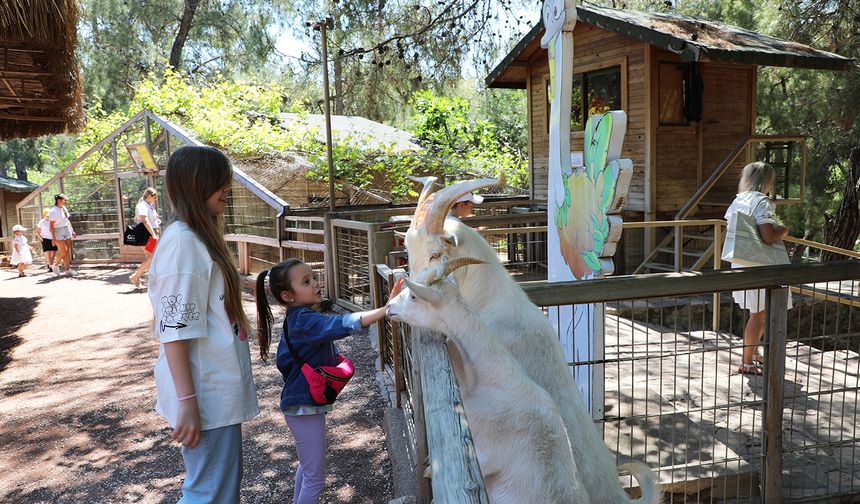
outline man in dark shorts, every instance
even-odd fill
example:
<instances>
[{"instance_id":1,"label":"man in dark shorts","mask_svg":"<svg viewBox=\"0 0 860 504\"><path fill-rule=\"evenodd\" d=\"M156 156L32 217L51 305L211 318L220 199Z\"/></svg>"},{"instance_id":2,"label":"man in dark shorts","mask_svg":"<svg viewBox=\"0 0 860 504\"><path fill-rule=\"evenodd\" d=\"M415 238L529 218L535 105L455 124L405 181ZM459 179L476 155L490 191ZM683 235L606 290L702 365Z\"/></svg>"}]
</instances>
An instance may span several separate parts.
<instances>
[{"instance_id":1,"label":"man in dark shorts","mask_svg":"<svg viewBox=\"0 0 860 504\"><path fill-rule=\"evenodd\" d=\"M52 242L50 227L50 223L48 219L49 209L45 208L42 211L43 218L39 222L35 230L41 240L43 253L47 263L46 268L51 272L51 265L53 262L55 254L58 249Z\"/></svg>"}]
</instances>

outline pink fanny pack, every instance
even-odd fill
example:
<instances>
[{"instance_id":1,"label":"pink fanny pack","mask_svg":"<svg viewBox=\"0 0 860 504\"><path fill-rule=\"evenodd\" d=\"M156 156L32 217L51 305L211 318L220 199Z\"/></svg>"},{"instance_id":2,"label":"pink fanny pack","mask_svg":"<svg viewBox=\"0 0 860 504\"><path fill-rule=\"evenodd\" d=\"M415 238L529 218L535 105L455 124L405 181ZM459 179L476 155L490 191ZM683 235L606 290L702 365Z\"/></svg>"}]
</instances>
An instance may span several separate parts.
<instances>
[{"instance_id":1,"label":"pink fanny pack","mask_svg":"<svg viewBox=\"0 0 860 504\"><path fill-rule=\"evenodd\" d=\"M320 366L313 368L305 362L301 366L301 371L308 383L312 399L319 405L332 404L354 374L354 367L350 360L338 354L339 363L335 366Z\"/></svg>"}]
</instances>

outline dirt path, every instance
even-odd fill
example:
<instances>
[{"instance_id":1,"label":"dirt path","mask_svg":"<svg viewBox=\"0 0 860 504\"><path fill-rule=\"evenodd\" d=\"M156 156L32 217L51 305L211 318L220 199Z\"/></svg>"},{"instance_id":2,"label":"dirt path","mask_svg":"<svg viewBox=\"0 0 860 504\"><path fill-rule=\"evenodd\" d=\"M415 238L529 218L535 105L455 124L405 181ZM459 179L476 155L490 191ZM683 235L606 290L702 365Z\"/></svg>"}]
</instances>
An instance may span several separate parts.
<instances>
[{"instance_id":1,"label":"dirt path","mask_svg":"<svg viewBox=\"0 0 860 504\"><path fill-rule=\"evenodd\" d=\"M126 279L131 270L113 267L84 267L79 277L54 277L32 266L30 276L18 279L16 271L0 268L0 494L0 502L29 503L104 503L113 502L176 503L184 470L178 446L170 443L166 422L153 411L155 390L151 370L159 348L148 328L152 313L145 290L135 290ZM329 470L323 502L354 503L385 503L392 497L390 463L385 450L385 436L381 427L383 406L374 377L373 355L367 337L348 338L341 347L356 365L357 373L329 418ZM297 461L294 446L277 407L282 381L274 364L254 359L254 374L262 414L244 426L244 472L242 503L290 502ZM246 311L253 313L251 297L246 298ZM252 356L258 351L252 342Z\"/></svg>"}]
</instances>

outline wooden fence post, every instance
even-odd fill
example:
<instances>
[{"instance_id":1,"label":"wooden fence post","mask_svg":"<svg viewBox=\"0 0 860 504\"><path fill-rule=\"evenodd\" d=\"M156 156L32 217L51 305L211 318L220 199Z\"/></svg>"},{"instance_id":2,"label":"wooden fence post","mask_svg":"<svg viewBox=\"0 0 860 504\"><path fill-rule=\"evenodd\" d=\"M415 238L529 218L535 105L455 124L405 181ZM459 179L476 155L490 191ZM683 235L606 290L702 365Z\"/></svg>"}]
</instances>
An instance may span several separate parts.
<instances>
[{"instance_id":1,"label":"wooden fence post","mask_svg":"<svg viewBox=\"0 0 860 504\"><path fill-rule=\"evenodd\" d=\"M713 269L718 270L722 268L721 260L722 240L723 242L721 224L714 224L713 257ZM713 295L713 305L712 328L715 333L719 333L720 329L721 310L720 301L721 293L716 291Z\"/></svg>"},{"instance_id":2,"label":"wooden fence post","mask_svg":"<svg viewBox=\"0 0 860 504\"><path fill-rule=\"evenodd\" d=\"M765 323L765 341L767 345L767 356L765 362L766 387L765 392L764 436L763 443L764 448L763 481L763 501L767 504L778 504L782 502L782 428L784 401L784 386L787 326L787 307L789 292L787 287L767 290L767 317Z\"/></svg>"},{"instance_id":3,"label":"wooden fence post","mask_svg":"<svg viewBox=\"0 0 860 504\"><path fill-rule=\"evenodd\" d=\"M419 349L419 337L417 330L413 330L409 338L413 363L411 367L411 402L415 432L415 474L418 494L417 499L419 504L431 504L429 480L423 476L428 467L427 463L428 455L427 440L425 426L424 404L422 386L419 370L420 365L418 361Z\"/></svg>"},{"instance_id":4,"label":"wooden fence post","mask_svg":"<svg viewBox=\"0 0 860 504\"><path fill-rule=\"evenodd\" d=\"M331 222L332 217L332 213L324 213L324 242L325 246L324 259L324 266L326 281L326 287L328 294L328 298L334 302L337 298L335 272L335 252L336 248L335 243L335 232Z\"/></svg>"},{"instance_id":5,"label":"wooden fence post","mask_svg":"<svg viewBox=\"0 0 860 504\"><path fill-rule=\"evenodd\" d=\"M425 428L431 469L431 484L434 502L449 504L489 504L472 439L462 405L462 401L447 351L445 336L440 333L419 328L413 328L413 339L420 341L415 347L416 366L420 377Z\"/></svg>"}]
</instances>

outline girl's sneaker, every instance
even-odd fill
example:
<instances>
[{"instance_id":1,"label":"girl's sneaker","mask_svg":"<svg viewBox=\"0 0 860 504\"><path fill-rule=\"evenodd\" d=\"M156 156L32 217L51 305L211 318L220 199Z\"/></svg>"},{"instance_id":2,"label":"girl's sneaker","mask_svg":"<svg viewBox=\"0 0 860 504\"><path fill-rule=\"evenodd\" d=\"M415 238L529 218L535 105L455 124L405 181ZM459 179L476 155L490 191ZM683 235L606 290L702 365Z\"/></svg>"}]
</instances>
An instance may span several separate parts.
<instances>
[{"instance_id":1,"label":"girl's sneaker","mask_svg":"<svg viewBox=\"0 0 860 504\"><path fill-rule=\"evenodd\" d=\"M25 274L27 273L21 272L20 272L18 276L19 278L22 277L28 276Z\"/></svg>"},{"instance_id":2,"label":"girl's sneaker","mask_svg":"<svg viewBox=\"0 0 860 504\"><path fill-rule=\"evenodd\" d=\"M78 274L79 273L75 270L70 268L71 269L67 270L65 274L71 276L77 276Z\"/></svg>"},{"instance_id":3,"label":"girl's sneaker","mask_svg":"<svg viewBox=\"0 0 860 504\"><path fill-rule=\"evenodd\" d=\"M52 270L55 276L60 276L62 273L62 266L58 265L54 265L53 267L52 265Z\"/></svg>"}]
</instances>

